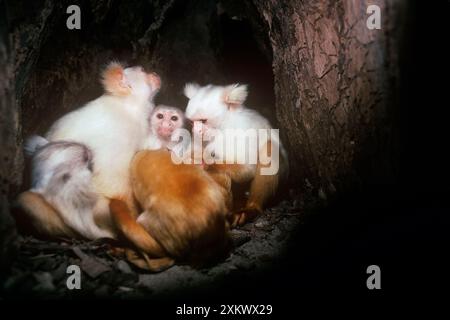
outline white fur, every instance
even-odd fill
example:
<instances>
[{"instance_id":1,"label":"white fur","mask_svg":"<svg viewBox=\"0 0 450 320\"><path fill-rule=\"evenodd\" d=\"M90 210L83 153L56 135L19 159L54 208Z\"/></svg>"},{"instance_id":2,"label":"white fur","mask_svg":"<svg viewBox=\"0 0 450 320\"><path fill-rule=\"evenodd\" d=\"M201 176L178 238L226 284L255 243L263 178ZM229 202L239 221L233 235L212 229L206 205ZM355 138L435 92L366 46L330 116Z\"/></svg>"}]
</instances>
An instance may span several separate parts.
<instances>
[{"instance_id":1,"label":"white fur","mask_svg":"<svg viewBox=\"0 0 450 320\"><path fill-rule=\"evenodd\" d=\"M31 156L40 148L41 148L46 145L49 141L46 139L42 137L37 135L33 135L27 139L24 145L24 149L25 153L27 156Z\"/></svg>"},{"instance_id":2,"label":"white fur","mask_svg":"<svg viewBox=\"0 0 450 320\"><path fill-rule=\"evenodd\" d=\"M185 85L184 89L184 93L187 98L191 99L197 92L200 87L198 84L194 83L189 83Z\"/></svg>"},{"instance_id":3,"label":"white fur","mask_svg":"<svg viewBox=\"0 0 450 320\"><path fill-rule=\"evenodd\" d=\"M92 173L89 168L93 165L91 157L86 155L91 152L84 146L80 144L59 141L61 142L50 143L38 150L33 158L33 166L32 170L33 178L33 182L31 191L41 194L46 200L50 204L54 207L65 224L87 239L94 239L104 237L114 238L115 237L111 232L101 229L95 224L92 212L97 207L102 206L102 199L94 192L92 184Z\"/></svg>"},{"instance_id":4,"label":"white fur","mask_svg":"<svg viewBox=\"0 0 450 320\"><path fill-rule=\"evenodd\" d=\"M130 193L128 168L131 160L135 153L143 148L149 131L147 119L153 107L149 102L136 102L131 99L105 95L68 114L57 121L51 128L47 135L49 141L64 140L70 140L83 143L93 150L96 168L93 180L96 191L107 197L113 197Z\"/></svg>"},{"instance_id":5,"label":"white fur","mask_svg":"<svg viewBox=\"0 0 450 320\"><path fill-rule=\"evenodd\" d=\"M244 85L234 84L226 88L225 98L225 102L231 104L233 104L242 105L245 101L247 97L248 93L247 85Z\"/></svg>"},{"instance_id":6,"label":"white fur","mask_svg":"<svg viewBox=\"0 0 450 320\"><path fill-rule=\"evenodd\" d=\"M98 227L94 220L93 210L109 210L107 199L98 196L92 188L92 184L89 176L82 172L76 172L78 183L71 183L64 187L57 188L41 188L31 189L31 191L39 193L57 210L65 224L84 237L92 240L100 238L115 238L115 234L109 231ZM93 199L84 205L75 205L74 202L82 203L78 194L81 190L86 193L89 193ZM52 182L50 179L49 183L51 186Z\"/></svg>"},{"instance_id":7,"label":"white fur","mask_svg":"<svg viewBox=\"0 0 450 320\"><path fill-rule=\"evenodd\" d=\"M144 149L153 150L157 150L163 148L164 146L163 142L159 139L157 135L152 132L147 138L147 141L145 146Z\"/></svg>"},{"instance_id":8,"label":"white fur","mask_svg":"<svg viewBox=\"0 0 450 320\"><path fill-rule=\"evenodd\" d=\"M193 121L200 120L206 120L204 134L208 135L207 129L215 129L219 130L225 135L225 129L270 129L272 128L268 120L266 119L256 111L243 106L248 93L246 85L234 85L227 86L217 86L209 85L197 88L194 95L192 95L188 103L185 114L187 118ZM215 140L207 145L208 150L215 151L216 157L221 158L222 156L220 151L222 147L213 143L219 144L221 143ZM272 139L272 143L278 145L281 153L285 156L285 152L279 139ZM263 147L265 141L260 141L259 147ZM237 105L231 106L227 104L231 101ZM233 154L225 149L227 155ZM256 150L250 150L247 152L255 152Z\"/></svg>"},{"instance_id":9,"label":"white fur","mask_svg":"<svg viewBox=\"0 0 450 320\"><path fill-rule=\"evenodd\" d=\"M132 192L129 176L129 166L135 153L145 147L150 130L148 120L150 114L154 106L152 99L156 92L145 81L146 77L141 68L128 68L123 72L133 92L128 96L114 96L106 94L80 108L65 115L53 124L46 136L49 141L57 141L61 140L74 141L85 145L93 152L94 170L91 181L82 186L96 194L97 200L91 207L81 209L78 215L71 210L64 210L71 195L82 187L62 190L54 196L49 196L49 201L59 209L67 224L90 239L113 235L98 228L94 221L95 215L109 214L108 198L119 197L131 200Z\"/></svg>"}]
</instances>

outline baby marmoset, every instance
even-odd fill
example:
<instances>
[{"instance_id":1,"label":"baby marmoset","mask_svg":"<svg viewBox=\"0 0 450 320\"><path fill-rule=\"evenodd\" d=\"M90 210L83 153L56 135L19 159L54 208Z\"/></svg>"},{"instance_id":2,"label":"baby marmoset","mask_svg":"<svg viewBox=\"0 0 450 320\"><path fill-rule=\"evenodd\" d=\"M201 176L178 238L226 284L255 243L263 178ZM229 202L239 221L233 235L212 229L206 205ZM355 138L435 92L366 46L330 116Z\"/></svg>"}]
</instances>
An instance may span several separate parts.
<instances>
[{"instance_id":1,"label":"baby marmoset","mask_svg":"<svg viewBox=\"0 0 450 320\"><path fill-rule=\"evenodd\" d=\"M185 123L184 114L180 109L172 106L162 105L157 105L154 109L150 116L150 128L151 133L148 138L147 149L154 150L162 148L166 148L170 149L178 143L176 139L172 140L174 134L177 129L183 128Z\"/></svg>"}]
</instances>

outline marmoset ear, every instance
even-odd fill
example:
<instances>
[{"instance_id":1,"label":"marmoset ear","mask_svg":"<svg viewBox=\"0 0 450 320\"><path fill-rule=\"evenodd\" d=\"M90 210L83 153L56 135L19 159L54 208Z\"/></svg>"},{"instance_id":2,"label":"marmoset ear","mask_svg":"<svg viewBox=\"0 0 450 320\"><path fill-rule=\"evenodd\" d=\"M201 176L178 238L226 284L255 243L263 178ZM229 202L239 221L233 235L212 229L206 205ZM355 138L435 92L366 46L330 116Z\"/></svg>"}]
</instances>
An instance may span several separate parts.
<instances>
[{"instance_id":1,"label":"marmoset ear","mask_svg":"<svg viewBox=\"0 0 450 320\"><path fill-rule=\"evenodd\" d=\"M200 87L197 83L187 83L184 88L184 94L187 98L192 99L192 98L198 91Z\"/></svg>"},{"instance_id":2,"label":"marmoset ear","mask_svg":"<svg viewBox=\"0 0 450 320\"><path fill-rule=\"evenodd\" d=\"M240 107L245 101L247 97L248 93L247 85L246 85L232 84L234 85L230 85L225 88L224 96L223 97L225 104L227 104L230 109Z\"/></svg>"},{"instance_id":3,"label":"marmoset ear","mask_svg":"<svg viewBox=\"0 0 450 320\"><path fill-rule=\"evenodd\" d=\"M147 74L147 80L148 82L151 86L154 92L155 91L159 91L159 90L161 87L161 79L159 75L157 73L153 72Z\"/></svg>"},{"instance_id":4,"label":"marmoset ear","mask_svg":"<svg viewBox=\"0 0 450 320\"><path fill-rule=\"evenodd\" d=\"M124 67L119 63L113 61L106 67L102 74L101 81L105 91L113 95L122 96L131 94L131 88L127 78L126 77L124 71Z\"/></svg>"}]
</instances>

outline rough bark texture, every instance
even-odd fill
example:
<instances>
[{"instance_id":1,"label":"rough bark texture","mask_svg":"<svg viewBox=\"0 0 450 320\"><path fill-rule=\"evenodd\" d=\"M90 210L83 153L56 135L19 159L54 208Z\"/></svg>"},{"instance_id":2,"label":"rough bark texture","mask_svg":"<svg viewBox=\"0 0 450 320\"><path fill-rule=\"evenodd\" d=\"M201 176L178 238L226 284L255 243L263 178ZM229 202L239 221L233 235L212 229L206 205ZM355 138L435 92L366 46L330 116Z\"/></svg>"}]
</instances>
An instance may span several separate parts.
<instances>
[{"instance_id":1,"label":"rough bark texture","mask_svg":"<svg viewBox=\"0 0 450 320\"><path fill-rule=\"evenodd\" d=\"M20 128L18 116L18 107L15 100L15 89L13 60L14 58L11 41L7 31L7 16L2 3L0 3L0 151L1 149L0 158L0 274L3 275L10 262L11 252L14 248L15 230L14 224L9 213L10 202L8 198L21 182L22 168L22 160L20 148L20 139L19 132Z\"/></svg>"},{"instance_id":2,"label":"rough bark texture","mask_svg":"<svg viewBox=\"0 0 450 320\"><path fill-rule=\"evenodd\" d=\"M321 197L346 188L350 185L376 178L382 181L392 175L392 133L398 83L398 46L402 25L398 15L405 3L401 1L262 1L255 0L255 4L267 28L273 52L273 67L275 78L276 109L277 117L286 134L293 169L302 184L313 186ZM381 6L382 30L369 30L366 26L366 9L371 3Z\"/></svg>"}]
</instances>

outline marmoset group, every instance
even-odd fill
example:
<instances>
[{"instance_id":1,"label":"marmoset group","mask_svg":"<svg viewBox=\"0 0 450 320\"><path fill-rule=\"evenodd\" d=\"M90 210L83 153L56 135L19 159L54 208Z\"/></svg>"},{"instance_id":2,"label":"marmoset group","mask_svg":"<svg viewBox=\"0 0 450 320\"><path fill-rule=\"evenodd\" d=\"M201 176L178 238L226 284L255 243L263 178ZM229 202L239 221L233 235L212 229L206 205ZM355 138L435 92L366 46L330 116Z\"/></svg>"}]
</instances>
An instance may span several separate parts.
<instances>
[{"instance_id":1,"label":"marmoset group","mask_svg":"<svg viewBox=\"0 0 450 320\"><path fill-rule=\"evenodd\" d=\"M273 129L269 121L256 111L244 106L248 93L247 85L232 84L224 86L189 83L184 86L184 95L189 99L184 113L179 107L164 105L155 106L153 101L163 82L156 73L146 71L140 66L128 67L113 61L102 71L101 78L104 94L57 119L44 136L30 136L25 143L25 152L31 159L31 185L28 191L21 193L17 200L21 213L17 218L18 224L26 224L36 235L50 239L73 238L92 240L111 237L124 245L127 259L139 268L160 272L176 263L187 263L193 266L205 266L226 257L231 249L229 230L244 224L262 214L268 202L276 193L281 179L287 175L288 167L287 155L278 136L269 135L259 136L257 144L249 144L250 151L232 146L233 158L249 153L269 155L270 161L257 157L256 161L232 163L226 153L231 147L220 148L221 140L213 137L212 132L224 132L231 129L246 130ZM173 146L182 145L185 153L193 154L193 141L201 141L196 147L210 152L216 161L197 161L190 164L173 161ZM192 141L182 141L174 134L188 124L192 129ZM244 195L234 193L232 187L235 183L248 186ZM273 174L262 174L264 169L273 165L280 169Z\"/></svg>"}]
</instances>

